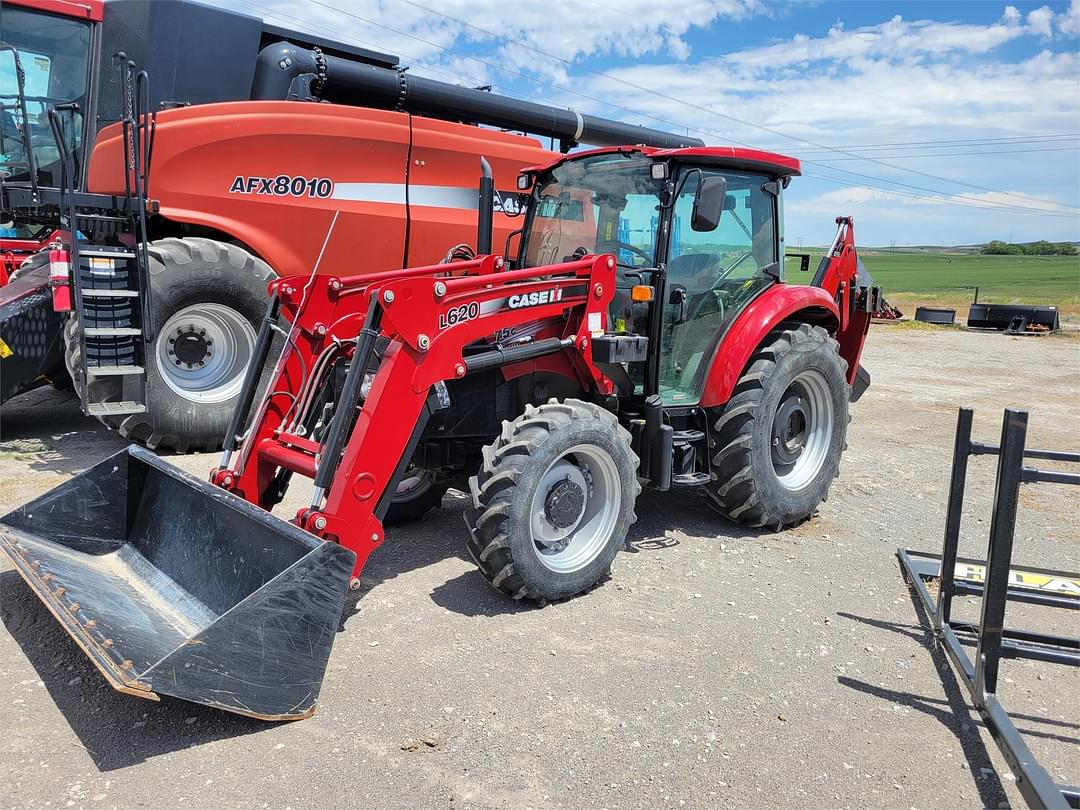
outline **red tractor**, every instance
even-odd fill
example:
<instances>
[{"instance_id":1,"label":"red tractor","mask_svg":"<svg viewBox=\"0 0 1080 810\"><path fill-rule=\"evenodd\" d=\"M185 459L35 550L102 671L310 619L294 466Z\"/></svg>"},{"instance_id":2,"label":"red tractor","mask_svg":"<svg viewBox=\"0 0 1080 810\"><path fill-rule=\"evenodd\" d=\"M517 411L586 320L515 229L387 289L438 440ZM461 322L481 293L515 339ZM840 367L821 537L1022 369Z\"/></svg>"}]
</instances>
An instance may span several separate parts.
<instances>
[{"instance_id":1,"label":"red tractor","mask_svg":"<svg viewBox=\"0 0 1080 810\"><path fill-rule=\"evenodd\" d=\"M356 588L367 557L385 541L384 521L401 482L422 469L441 488L453 483L470 493L467 546L485 578L509 598L542 602L573 597L603 579L626 539L641 489L697 488L727 519L771 530L803 521L823 502L838 472L852 401L870 381L858 364L878 292L860 282L851 220L841 217L837 236L809 287L784 283L782 191L801 168L796 159L747 149L619 147L573 154L522 173L517 186L528 198L520 241L511 253L491 256L491 218L480 216L479 256L470 260L365 274L362 256L334 268L275 280L218 468L200 483L135 445L0 520L0 543L25 579L116 688L150 698L163 693L270 720L306 717L313 709L348 587ZM270 515L296 475L313 480L311 498L290 523ZM277 333L285 344L261 395L258 384ZM491 211L491 176L481 182L480 211Z\"/></svg>"}]
</instances>

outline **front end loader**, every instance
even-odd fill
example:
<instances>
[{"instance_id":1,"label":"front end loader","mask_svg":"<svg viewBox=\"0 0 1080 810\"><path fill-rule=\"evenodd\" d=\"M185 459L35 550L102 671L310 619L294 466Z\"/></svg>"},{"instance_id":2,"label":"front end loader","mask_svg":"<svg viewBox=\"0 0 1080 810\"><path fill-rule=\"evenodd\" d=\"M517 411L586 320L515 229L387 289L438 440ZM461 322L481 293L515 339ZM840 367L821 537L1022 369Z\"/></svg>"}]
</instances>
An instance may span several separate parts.
<instances>
[{"instance_id":1,"label":"front end loader","mask_svg":"<svg viewBox=\"0 0 1080 810\"><path fill-rule=\"evenodd\" d=\"M508 597L540 603L572 597L602 581L626 538L641 489L695 488L726 519L775 530L807 519L828 495L845 444L849 405L870 381L858 363L879 292L860 276L851 219L839 218L836 238L809 285L786 284L781 223L782 190L799 171L799 161L770 153L711 147L672 149L617 147L575 154L523 173L518 182L529 203L517 252L393 271L299 275L273 280L253 359L209 483L196 482L133 447L0 520L0 547L115 687L145 697L167 694L270 720L304 716L312 710L346 589L357 589L366 559L387 539L383 525L398 485L418 469L469 492L466 545L486 580ZM310 500L287 521L270 515L297 476L312 481ZM480 210L489 210L491 182L481 184ZM480 246L490 245L490 224L481 219ZM284 335L284 349L273 359L274 335ZM258 383L272 360L269 385Z\"/></svg>"}]
</instances>

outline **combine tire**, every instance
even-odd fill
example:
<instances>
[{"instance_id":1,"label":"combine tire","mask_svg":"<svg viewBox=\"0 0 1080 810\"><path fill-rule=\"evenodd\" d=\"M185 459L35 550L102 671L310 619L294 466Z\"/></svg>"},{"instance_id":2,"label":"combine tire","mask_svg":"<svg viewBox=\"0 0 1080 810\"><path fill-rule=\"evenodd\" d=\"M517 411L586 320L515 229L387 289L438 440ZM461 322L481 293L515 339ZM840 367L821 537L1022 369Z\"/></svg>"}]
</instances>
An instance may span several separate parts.
<instances>
[{"instance_id":1,"label":"combine tire","mask_svg":"<svg viewBox=\"0 0 1080 810\"><path fill-rule=\"evenodd\" d=\"M726 517L745 526L778 529L804 521L827 498L829 487L837 475L848 423L849 388L846 381L846 363L839 355L839 344L821 327L802 324L773 331L753 354L728 403L711 415L714 480L707 490L712 504Z\"/></svg>"},{"instance_id":2,"label":"combine tire","mask_svg":"<svg viewBox=\"0 0 1080 810\"><path fill-rule=\"evenodd\" d=\"M439 484L432 473L420 468L411 468L406 473L405 479L400 483L383 520L383 525L391 526L418 520L431 509L439 507L448 488L446 484Z\"/></svg>"},{"instance_id":3,"label":"combine tire","mask_svg":"<svg viewBox=\"0 0 1080 810\"><path fill-rule=\"evenodd\" d=\"M146 407L145 413L99 418L108 426L154 450L173 449L181 452L219 449L255 345L256 331L266 305L266 284L274 275L270 267L240 247L206 238L165 238L149 245L151 287L155 337L145 351L147 364ZM79 353L78 322L73 318L65 331L67 364L74 380L80 379L74 372L83 363ZM90 381L89 401L109 401L121 399L118 380L105 378Z\"/></svg>"},{"instance_id":4,"label":"combine tire","mask_svg":"<svg viewBox=\"0 0 1080 810\"><path fill-rule=\"evenodd\" d=\"M484 577L497 589L517 600L525 598L540 603L568 598L586 590L606 576L632 522L636 519L633 506L640 489L636 476L638 460L631 448L631 436L619 425L614 415L594 404L572 399L528 408L513 422L504 422L501 436L484 448L481 471L469 480L473 506L464 516L470 533L468 548Z\"/></svg>"}]
</instances>

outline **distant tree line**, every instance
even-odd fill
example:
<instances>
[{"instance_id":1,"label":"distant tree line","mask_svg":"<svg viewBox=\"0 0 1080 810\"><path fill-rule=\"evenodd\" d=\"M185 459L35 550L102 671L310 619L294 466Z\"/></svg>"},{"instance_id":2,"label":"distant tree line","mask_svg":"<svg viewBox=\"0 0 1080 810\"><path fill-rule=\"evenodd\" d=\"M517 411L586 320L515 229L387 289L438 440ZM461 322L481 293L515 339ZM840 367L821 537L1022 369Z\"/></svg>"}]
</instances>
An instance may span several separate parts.
<instances>
[{"instance_id":1,"label":"distant tree line","mask_svg":"<svg viewBox=\"0 0 1080 810\"><path fill-rule=\"evenodd\" d=\"M1066 242L1058 242L1054 243L1044 240L1020 244L994 240L986 244L980 252L987 255L1036 255L1040 256L1057 255L1064 255L1068 256L1077 255L1078 251L1074 244Z\"/></svg>"}]
</instances>

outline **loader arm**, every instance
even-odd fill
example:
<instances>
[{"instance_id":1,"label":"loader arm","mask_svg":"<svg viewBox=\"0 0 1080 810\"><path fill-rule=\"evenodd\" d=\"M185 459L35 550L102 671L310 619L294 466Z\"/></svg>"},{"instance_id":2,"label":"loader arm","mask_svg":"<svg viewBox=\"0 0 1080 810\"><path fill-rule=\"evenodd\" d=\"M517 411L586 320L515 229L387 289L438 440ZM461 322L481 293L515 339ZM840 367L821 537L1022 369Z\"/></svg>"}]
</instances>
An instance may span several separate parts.
<instances>
[{"instance_id":1,"label":"loader arm","mask_svg":"<svg viewBox=\"0 0 1080 810\"><path fill-rule=\"evenodd\" d=\"M250 428L241 440L236 434L248 418L239 408L221 466L211 472L212 482L267 509L279 500L291 473L315 479L311 506L298 513L296 524L320 538L335 541L355 552L354 584L369 554L383 541L383 520L391 494L431 413L441 406L431 389L441 382L550 355L562 355L580 387L601 396L613 394L614 384L592 362L589 349L592 335L603 330L605 315L615 289L615 260L606 254L561 264L505 272L500 257L487 256L471 261L353 277L283 278L270 285L274 302L291 326L285 348ZM546 321L559 327L559 335L504 347L482 342L484 338L527 321ZM344 381L334 396L332 418L319 424L317 409L339 360L349 363ZM247 381L252 389L261 371L254 362ZM248 391L240 405L249 408L253 399ZM386 342L380 358L375 355L378 342ZM230 467L233 450L239 450L236 463ZM267 333L273 328L269 318L262 328ZM374 371L369 387L364 378Z\"/></svg>"},{"instance_id":2,"label":"loader arm","mask_svg":"<svg viewBox=\"0 0 1080 810\"><path fill-rule=\"evenodd\" d=\"M829 250L822 258L811 284L826 291L837 304L839 319L836 337L840 345L840 354L848 364L848 384L855 387L860 368L859 363L873 313L878 309L881 295L880 288L873 286L865 287L859 285L858 262L852 217L841 217L836 218L838 229Z\"/></svg>"}]
</instances>

